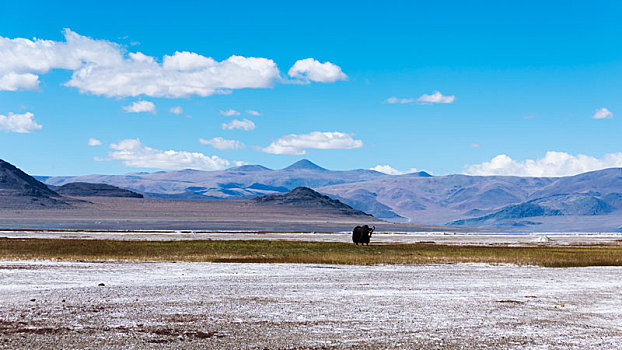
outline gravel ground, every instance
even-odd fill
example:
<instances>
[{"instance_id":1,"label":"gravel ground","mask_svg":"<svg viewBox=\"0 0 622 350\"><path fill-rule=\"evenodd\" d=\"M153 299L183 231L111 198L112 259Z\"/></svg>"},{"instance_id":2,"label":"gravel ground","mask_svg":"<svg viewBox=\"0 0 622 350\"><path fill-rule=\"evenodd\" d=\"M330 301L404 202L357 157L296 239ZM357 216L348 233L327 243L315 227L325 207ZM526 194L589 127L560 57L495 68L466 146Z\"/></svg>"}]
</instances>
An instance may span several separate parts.
<instances>
[{"instance_id":1,"label":"gravel ground","mask_svg":"<svg viewBox=\"0 0 622 350\"><path fill-rule=\"evenodd\" d=\"M468 349L475 348L622 348L622 267L557 268L494 266L479 264L393 266L342 266L320 265L183 263L83 263L24 261L2 261L0 265L0 347L15 349L63 348L68 349L131 348L295 349L320 348L354 349L397 348Z\"/></svg>"}]
</instances>

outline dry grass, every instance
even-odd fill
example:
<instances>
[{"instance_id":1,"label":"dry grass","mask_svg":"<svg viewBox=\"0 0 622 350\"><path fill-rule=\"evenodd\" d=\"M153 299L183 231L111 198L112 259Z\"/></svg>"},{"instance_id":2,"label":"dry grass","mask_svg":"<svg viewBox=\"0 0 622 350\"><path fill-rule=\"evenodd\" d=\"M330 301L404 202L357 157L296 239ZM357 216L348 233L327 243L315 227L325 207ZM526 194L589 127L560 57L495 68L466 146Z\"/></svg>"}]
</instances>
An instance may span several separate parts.
<instances>
[{"instance_id":1,"label":"dry grass","mask_svg":"<svg viewBox=\"0 0 622 350\"><path fill-rule=\"evenodd\" d=\"M74 261L81 260L93 261L112 260L157 261L286 263L343 264L353 265L455 263L473 262L497 264L537 265L551 267L608 266L622 266L622 245L598 246L575 246L561 247L539 246L518 247L498 246L468 246L425 244L406 244L359 246L343 243L275 241L197 241L132 241L65 239L11 239L1 238L0 243L0 259L50 259Z\"/></svg>"}]
</instances>

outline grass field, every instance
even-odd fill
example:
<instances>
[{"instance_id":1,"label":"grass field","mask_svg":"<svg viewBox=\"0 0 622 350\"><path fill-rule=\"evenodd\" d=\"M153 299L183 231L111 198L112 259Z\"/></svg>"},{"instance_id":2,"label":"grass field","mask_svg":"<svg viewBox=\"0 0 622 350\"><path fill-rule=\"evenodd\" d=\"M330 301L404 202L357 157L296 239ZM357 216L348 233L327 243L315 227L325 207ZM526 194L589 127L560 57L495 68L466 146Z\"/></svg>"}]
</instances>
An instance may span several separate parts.
<instances>
[{"instance_id":1,"label":"grass field","mask_svg":"<svg viewBox=\"0 0 622 350\"><path fill-rule=\"evenodd\" d=\"M356 265L396 264L446 264L472 262L498 264L536 265L550 267L610 266L622 266L622 245L594 246L566 246L562 247L534 246L521 247L446 245L420 243L416 244L406 244L359 246L343 243L275 241L138 241L59 239L10 239L2 238L0 242L0 259L47 259L73 261L81 260L92 261L119 260L144 261L234 262L339 264Z\"/></svg>"}]
</instances>

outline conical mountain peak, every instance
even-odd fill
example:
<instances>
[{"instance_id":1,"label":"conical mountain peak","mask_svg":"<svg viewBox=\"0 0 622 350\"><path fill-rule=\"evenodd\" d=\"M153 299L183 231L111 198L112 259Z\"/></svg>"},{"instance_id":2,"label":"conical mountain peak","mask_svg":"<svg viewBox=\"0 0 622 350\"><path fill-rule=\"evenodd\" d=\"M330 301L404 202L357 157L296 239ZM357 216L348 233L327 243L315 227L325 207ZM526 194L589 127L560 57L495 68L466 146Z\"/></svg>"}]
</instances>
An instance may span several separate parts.
<instances>
[{"instance_id":1,"label":"conical mountain peak","mask_svg":"<svg viewBox=\"0 0 622 350\"><path fill-rule=\"evenodd\" d=\"M306 159L305 159L298 161L287 167L282 170L311 170L326 171L326 169L321 167L310 161Z\"/></svg>"}]
</instances>

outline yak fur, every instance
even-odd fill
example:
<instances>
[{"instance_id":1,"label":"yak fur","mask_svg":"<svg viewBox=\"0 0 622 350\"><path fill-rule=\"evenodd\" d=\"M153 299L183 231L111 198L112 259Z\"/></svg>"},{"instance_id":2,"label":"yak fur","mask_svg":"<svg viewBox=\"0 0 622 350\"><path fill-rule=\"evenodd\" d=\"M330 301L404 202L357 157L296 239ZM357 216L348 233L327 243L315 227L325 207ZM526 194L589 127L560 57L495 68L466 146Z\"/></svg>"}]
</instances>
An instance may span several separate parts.
<instances>
[{"instance_id":1,"label":"yak fur","mask_svg":"<svg viewBox=\"0 0 622 350\"><path fill-rule=\"evenodd\" d=\"M361 226L356 226L353 230L352 237L352 241L357 245L360 243L369 245L370 239L374 230L375 230L375 227L369 227L368 225L365 225Z\"/></svg>"}]
</instances>

